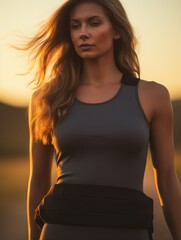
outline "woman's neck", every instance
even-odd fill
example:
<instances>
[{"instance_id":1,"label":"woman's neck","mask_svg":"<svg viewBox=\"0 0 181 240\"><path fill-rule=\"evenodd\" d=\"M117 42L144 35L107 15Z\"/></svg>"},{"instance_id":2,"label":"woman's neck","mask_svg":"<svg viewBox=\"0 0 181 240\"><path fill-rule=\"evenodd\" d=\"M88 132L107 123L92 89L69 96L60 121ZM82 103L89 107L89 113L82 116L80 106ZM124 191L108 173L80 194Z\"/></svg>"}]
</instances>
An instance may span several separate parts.
<instances>
[{"instance_id":1,"label":"woman's neck","mask_svg":"<svg viewBox=\"0 0 181 240\"><path fill-rule=\"evenodd\" d=\"M84 60L83 65L83 71L81 77L81 84L97 86L103 86L107 84L108 83L113 83L120 82L120 78L122 77L122 74L117 67L113 59L109 60L104 58L105 59L96 59L98 60L92 59L93 60L90 59Z\"/></svg>"}]
</instances>

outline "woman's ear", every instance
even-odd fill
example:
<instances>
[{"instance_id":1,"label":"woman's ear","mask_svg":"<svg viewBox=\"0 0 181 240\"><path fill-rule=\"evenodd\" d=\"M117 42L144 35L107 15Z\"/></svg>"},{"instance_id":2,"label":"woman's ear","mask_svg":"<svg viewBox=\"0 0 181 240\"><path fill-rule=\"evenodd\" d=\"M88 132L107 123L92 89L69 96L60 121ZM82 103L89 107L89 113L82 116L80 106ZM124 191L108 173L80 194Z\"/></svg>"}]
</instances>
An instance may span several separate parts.
<instances>
[{"instance_id":1,"label":"woman's ear","mask_svg":"<svg viewBox=\"0 0 181 240\"><path fill-rule=\"evenodd\" d=\"M114 40L116 40L120 39L120 34L119 33L115 33L114 36Z\"/></svg>"}]
</instances>

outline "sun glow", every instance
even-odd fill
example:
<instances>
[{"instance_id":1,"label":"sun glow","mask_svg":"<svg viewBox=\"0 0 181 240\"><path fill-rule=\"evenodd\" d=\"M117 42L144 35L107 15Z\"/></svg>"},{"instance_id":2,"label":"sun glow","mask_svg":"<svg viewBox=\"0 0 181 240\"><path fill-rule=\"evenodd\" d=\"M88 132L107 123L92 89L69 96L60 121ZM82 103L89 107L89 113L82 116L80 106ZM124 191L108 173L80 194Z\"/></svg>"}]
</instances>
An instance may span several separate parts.
<instances>
[{"instance_id":1,"label":"sun glow","mask_svg":"<svg viewBox=\"0 0 181 240\"><path fill-rule=\"evenodd\" d=\"M181 49L180 45L181 39L181 30L180 26L181 18L181 4L179 0L159 0L147 1L141 0L137 1L127 0L122 0L122 2L125 7L138 39L139 45L138 54L141 65L141 78L150 81L156 81L166 86L169 90L172 99L181 98L181 71ZM19 106L26 106L28 103L32 92L32 88L28 84L33 78L32 74L24 75L17 75L20 73L24 73L27 69L27 58L13 49L9 47L9 44L15 44L19 42L18 35L27 36L31 36L36 31L37 25L47 18L63 1L58 0L50 1L45 4L42 0L28 2L21 0L17 1L3 0L1 3L0 25L1 23L0 50L0 101Z\"/></svg>"}]
</instances>

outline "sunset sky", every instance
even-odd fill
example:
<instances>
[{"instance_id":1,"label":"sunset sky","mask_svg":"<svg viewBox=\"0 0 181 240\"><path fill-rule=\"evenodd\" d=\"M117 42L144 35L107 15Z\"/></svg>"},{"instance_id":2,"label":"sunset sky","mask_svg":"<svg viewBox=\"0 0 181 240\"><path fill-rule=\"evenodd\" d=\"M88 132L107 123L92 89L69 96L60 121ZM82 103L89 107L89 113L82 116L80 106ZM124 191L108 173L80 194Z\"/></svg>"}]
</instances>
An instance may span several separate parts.
<instances>
[{"instance_id":1,"label":"sunset sky","mask_svg":"<svg viewBox=\"0 0 181 240\"><path fill-rule=\"evenodd\" d=\"M179 0L121 0L127 12L129 18L135 30L139 43L138 55L141 63L141 78L150 81L156 81L166 86L169 90L172 99L181 98L181 13L181 1ZM59 0L48 1L44 0L33 0L29 1L23 0L0 0L1 5L0 10L0 25L1 29L0 34L0 101L18 106L27 106L32 91L28 84L32 79L32 75L22 76L17 74L25 72L27 68L26 56L16 51L9 47L10 44L19 44L23 36L31 36L37 29L38 24L47 18L63 1Z\"/></svg>"}]
</instances>

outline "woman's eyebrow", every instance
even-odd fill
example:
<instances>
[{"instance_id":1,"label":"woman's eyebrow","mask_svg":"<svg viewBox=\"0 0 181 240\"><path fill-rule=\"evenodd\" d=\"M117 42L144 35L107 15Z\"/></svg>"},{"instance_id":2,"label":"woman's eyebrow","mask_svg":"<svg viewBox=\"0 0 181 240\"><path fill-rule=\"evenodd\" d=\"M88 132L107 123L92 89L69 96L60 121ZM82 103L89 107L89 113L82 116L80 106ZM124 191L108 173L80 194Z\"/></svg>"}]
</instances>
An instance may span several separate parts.
<instances>
[{"instance_id":1,"label":"woman's eyebrow","mask_svg":"<svg viewBox=\"0 0 181 240\"><path fill-rule=\"evenodd\" d=\"M92 20L96 18L101 18L101 16L95 15L94 16L88 17L87 20ZM77 22L81 20L79 19L70 19L70 22L76 21Z\"/></svg>"}]
</instances>

